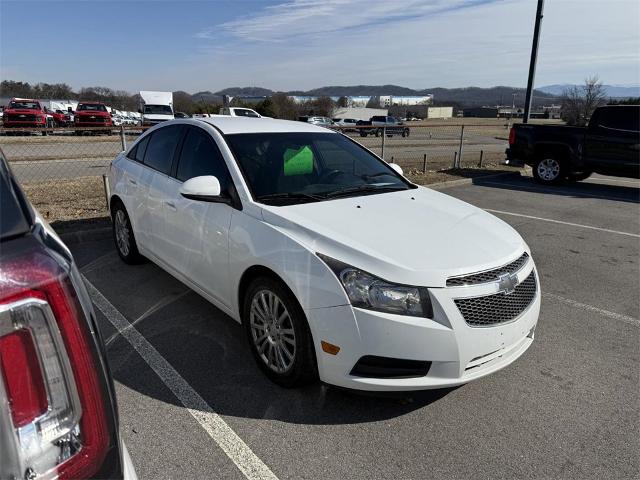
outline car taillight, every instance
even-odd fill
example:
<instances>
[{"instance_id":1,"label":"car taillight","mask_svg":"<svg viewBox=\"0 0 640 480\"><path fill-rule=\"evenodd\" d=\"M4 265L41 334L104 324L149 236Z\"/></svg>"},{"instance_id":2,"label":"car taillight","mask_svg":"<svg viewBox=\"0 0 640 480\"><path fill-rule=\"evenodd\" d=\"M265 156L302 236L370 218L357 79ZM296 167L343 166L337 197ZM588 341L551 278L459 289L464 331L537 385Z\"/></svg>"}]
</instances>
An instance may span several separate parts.
<instances>
[{"instance_id":1,"label":"car taillight","mask_svg":"<svg viewBox=\"0 0 640 480\"><path fill-rule=\"evenodd\" d=\"M103 397L84 312L80 304L68 274L52 256L39 251L32 251L28 255L2 262L0 284L0 447L4 465L0 466L0 478L89 478L100 468L107 452L109 441Z\"/></svg>"},{"instance_id":2,"label":"car taillight","mask_svg":"<svg viewBox=\"0 0 640 480\"><path fill-rule=\"evenodd\" d=\"M516 134L515 129L514 127L511 127L509 135L509 144L512 145L515 143Z\"/></svg>"}]
</instances>

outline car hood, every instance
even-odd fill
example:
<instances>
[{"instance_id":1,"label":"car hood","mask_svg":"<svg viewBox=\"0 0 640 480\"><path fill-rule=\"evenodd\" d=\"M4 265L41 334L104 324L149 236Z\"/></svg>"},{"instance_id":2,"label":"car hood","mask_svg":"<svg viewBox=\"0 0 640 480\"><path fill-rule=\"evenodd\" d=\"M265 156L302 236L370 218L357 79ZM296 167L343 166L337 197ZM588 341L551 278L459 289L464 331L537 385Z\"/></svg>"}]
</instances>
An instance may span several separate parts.
<instances>
[{"instance_id":1,"label":"car hood","mask_svg":"<svg viewBox=\"0 0 640 480\"><path fill-rule=\"evenodd\" d=\"M444 288L447 277L485 270L503 265L518 258L528 247L518 233L506 223L481 209L431 189L421 187L411 190L370 195L288 206L262 206L262 219L303 244L312 251L329 256L392 282Z\"/></svg>"},{"instance_id":2,"label":"car hood","mask_svg":"<svg viewBox=\"0 0 640 480\"><path fill-rule=\"evenodd\" d=\"M169 120L174 119L174 116L171 114L144 114L144 119L147 120Z\"/></svg>"}]
</instances>

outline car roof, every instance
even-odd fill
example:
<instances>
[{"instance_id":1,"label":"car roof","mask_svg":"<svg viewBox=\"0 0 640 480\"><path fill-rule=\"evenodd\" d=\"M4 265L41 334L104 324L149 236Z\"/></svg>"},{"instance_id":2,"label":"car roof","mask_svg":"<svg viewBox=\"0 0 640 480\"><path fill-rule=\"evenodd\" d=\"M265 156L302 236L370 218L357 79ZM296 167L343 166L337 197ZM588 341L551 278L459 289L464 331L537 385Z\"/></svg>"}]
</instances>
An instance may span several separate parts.
<instances>
[{"instance_id":1,"label":"car roof","mask_svg":"<svg viewBox=\"0 0 640 480\"><path fill-rule=\"evenodd\" d=\"M197 118L197 121L209 123L220 130L224 134L251 133L279 133L306 132L327 133L328 129L305 122L263 118L242 117L218 116L219 117Z\"/></svg>"}]
</instances>

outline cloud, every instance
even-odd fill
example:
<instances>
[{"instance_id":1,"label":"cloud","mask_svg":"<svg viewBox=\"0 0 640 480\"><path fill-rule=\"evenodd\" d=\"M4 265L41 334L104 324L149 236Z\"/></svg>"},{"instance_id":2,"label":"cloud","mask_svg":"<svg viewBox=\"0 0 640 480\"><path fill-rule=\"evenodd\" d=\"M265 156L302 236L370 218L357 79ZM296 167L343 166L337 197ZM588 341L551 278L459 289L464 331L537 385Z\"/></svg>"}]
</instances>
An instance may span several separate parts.
<instances>
[{"instance_id":1,"label":"cloud","mask_svg":"<svg viewBox=\"0 0 640 480\"><path fill-rule=\"evenodd\" d=\"M464 0L352 0L289 0L201 31L192 60L193 78L206 78L220 88L231 85L257 85L280 90L301 89L340 84L397 84L415 88L507 85L524 86L526 82L536 4L531 0L474 1ZM597 74L608 83L638 83L640 79L637 57L640 46L639 23L640 1L610 0L604 10L599 2L584 0L564 0L556 2L546 2L536 80L537 85L556 83L579 83L587 76Z\"/></svg>"},{"instance_id":2,"label":"cloud","mask_svg":"<svg viewBox=\"0 0 640 480\"><path fill-rule=\"evenodd\" d=\"M428 15L432 16L441 13L475 6L502 0L405 0L401 2L385 0L290 0L290 1L266 7L256 14L225 22L213 28L208 28L196 34L197 38L214 38L221 32L243 40L261 42L280 42L295 38L302 40L320 35L354 30L392 22L411 20Z\"/></svg>"}]
</instances>

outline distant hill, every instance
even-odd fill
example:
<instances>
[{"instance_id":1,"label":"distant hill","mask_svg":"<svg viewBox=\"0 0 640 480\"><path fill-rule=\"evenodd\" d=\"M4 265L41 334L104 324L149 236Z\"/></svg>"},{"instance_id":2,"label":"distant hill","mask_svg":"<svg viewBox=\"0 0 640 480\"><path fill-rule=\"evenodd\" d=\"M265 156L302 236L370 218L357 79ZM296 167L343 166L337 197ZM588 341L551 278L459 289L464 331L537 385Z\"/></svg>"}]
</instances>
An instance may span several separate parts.
<instances>
[{"instance_id":1,"label":"distant hill","mask_svg":"<svg viewBox=\"0 0 640 480\"><path fill-rule=\"evenodd\" d=\"M505 86L498 86L489 88L471 87L446 89L448 88L413 89L395 85L358 85L356 86L327 86L304 91L300 90L284 92L289 95L310 96L378 96L382 95L415 96L433 94L435 104L452 104L467 107L504 104L502 105L510 105L513 99L512 94L516 93L515 101L517 106L523 106L525 98L525 89ZM258 87L231 87L212 93L208 91L195 93L192 97L194 101L215 102L221 102L222 95L241 96L266 96L276 93L269 89ZM557 98L553 95L536 90L534 94L534 103L551 103Z\"/></svg>"},{"instance_id":2,"label":"distant hill","mask_svg":"<svg viewBox=\"0 0 640 480\"><path fill-rule=\"evenodd\" d=\"M640 97L640 85L603 85L607 97L618 98ZM553 85L543 86L538 88L538 90L557 96L561 95L566 89L575 86L572 84L555 84Z\"/></svg>"},{"instance_id":3,"label":"distant hill","mask_svg":"<svg viewBox=\"0 0 640 480\"><path fill-rule=\"evenodd\" d=\"M395 85L383 85L379 86L361 85L356 86L333 86L321 87L303 92L295 93L301 95L324 96L359 96L402 95L409 96L418 94L417 90Z\"/></svg>"},{"instance_id":4,"label":"distant hill","mask_svg":"<svg viewBox=\"0 0 640 480\"><path fill-rule=\"evenodd\" d=\"M215 94L209 91L202 91L196 93L191 96L192 100L196 102L213 103L222 103L222 95Z\"/></svg>"},{"instance_id":5,"label":"distant hill","mask_svg":"<svg viewBox=\"0 0 640 480\"><path fill-rule=\"evenodd\" d=\"M260 87L229 87L214 93L220 96L224 95L235 96L268 96L274 93L272 90Z\"/></svg>"}]
</instances>

